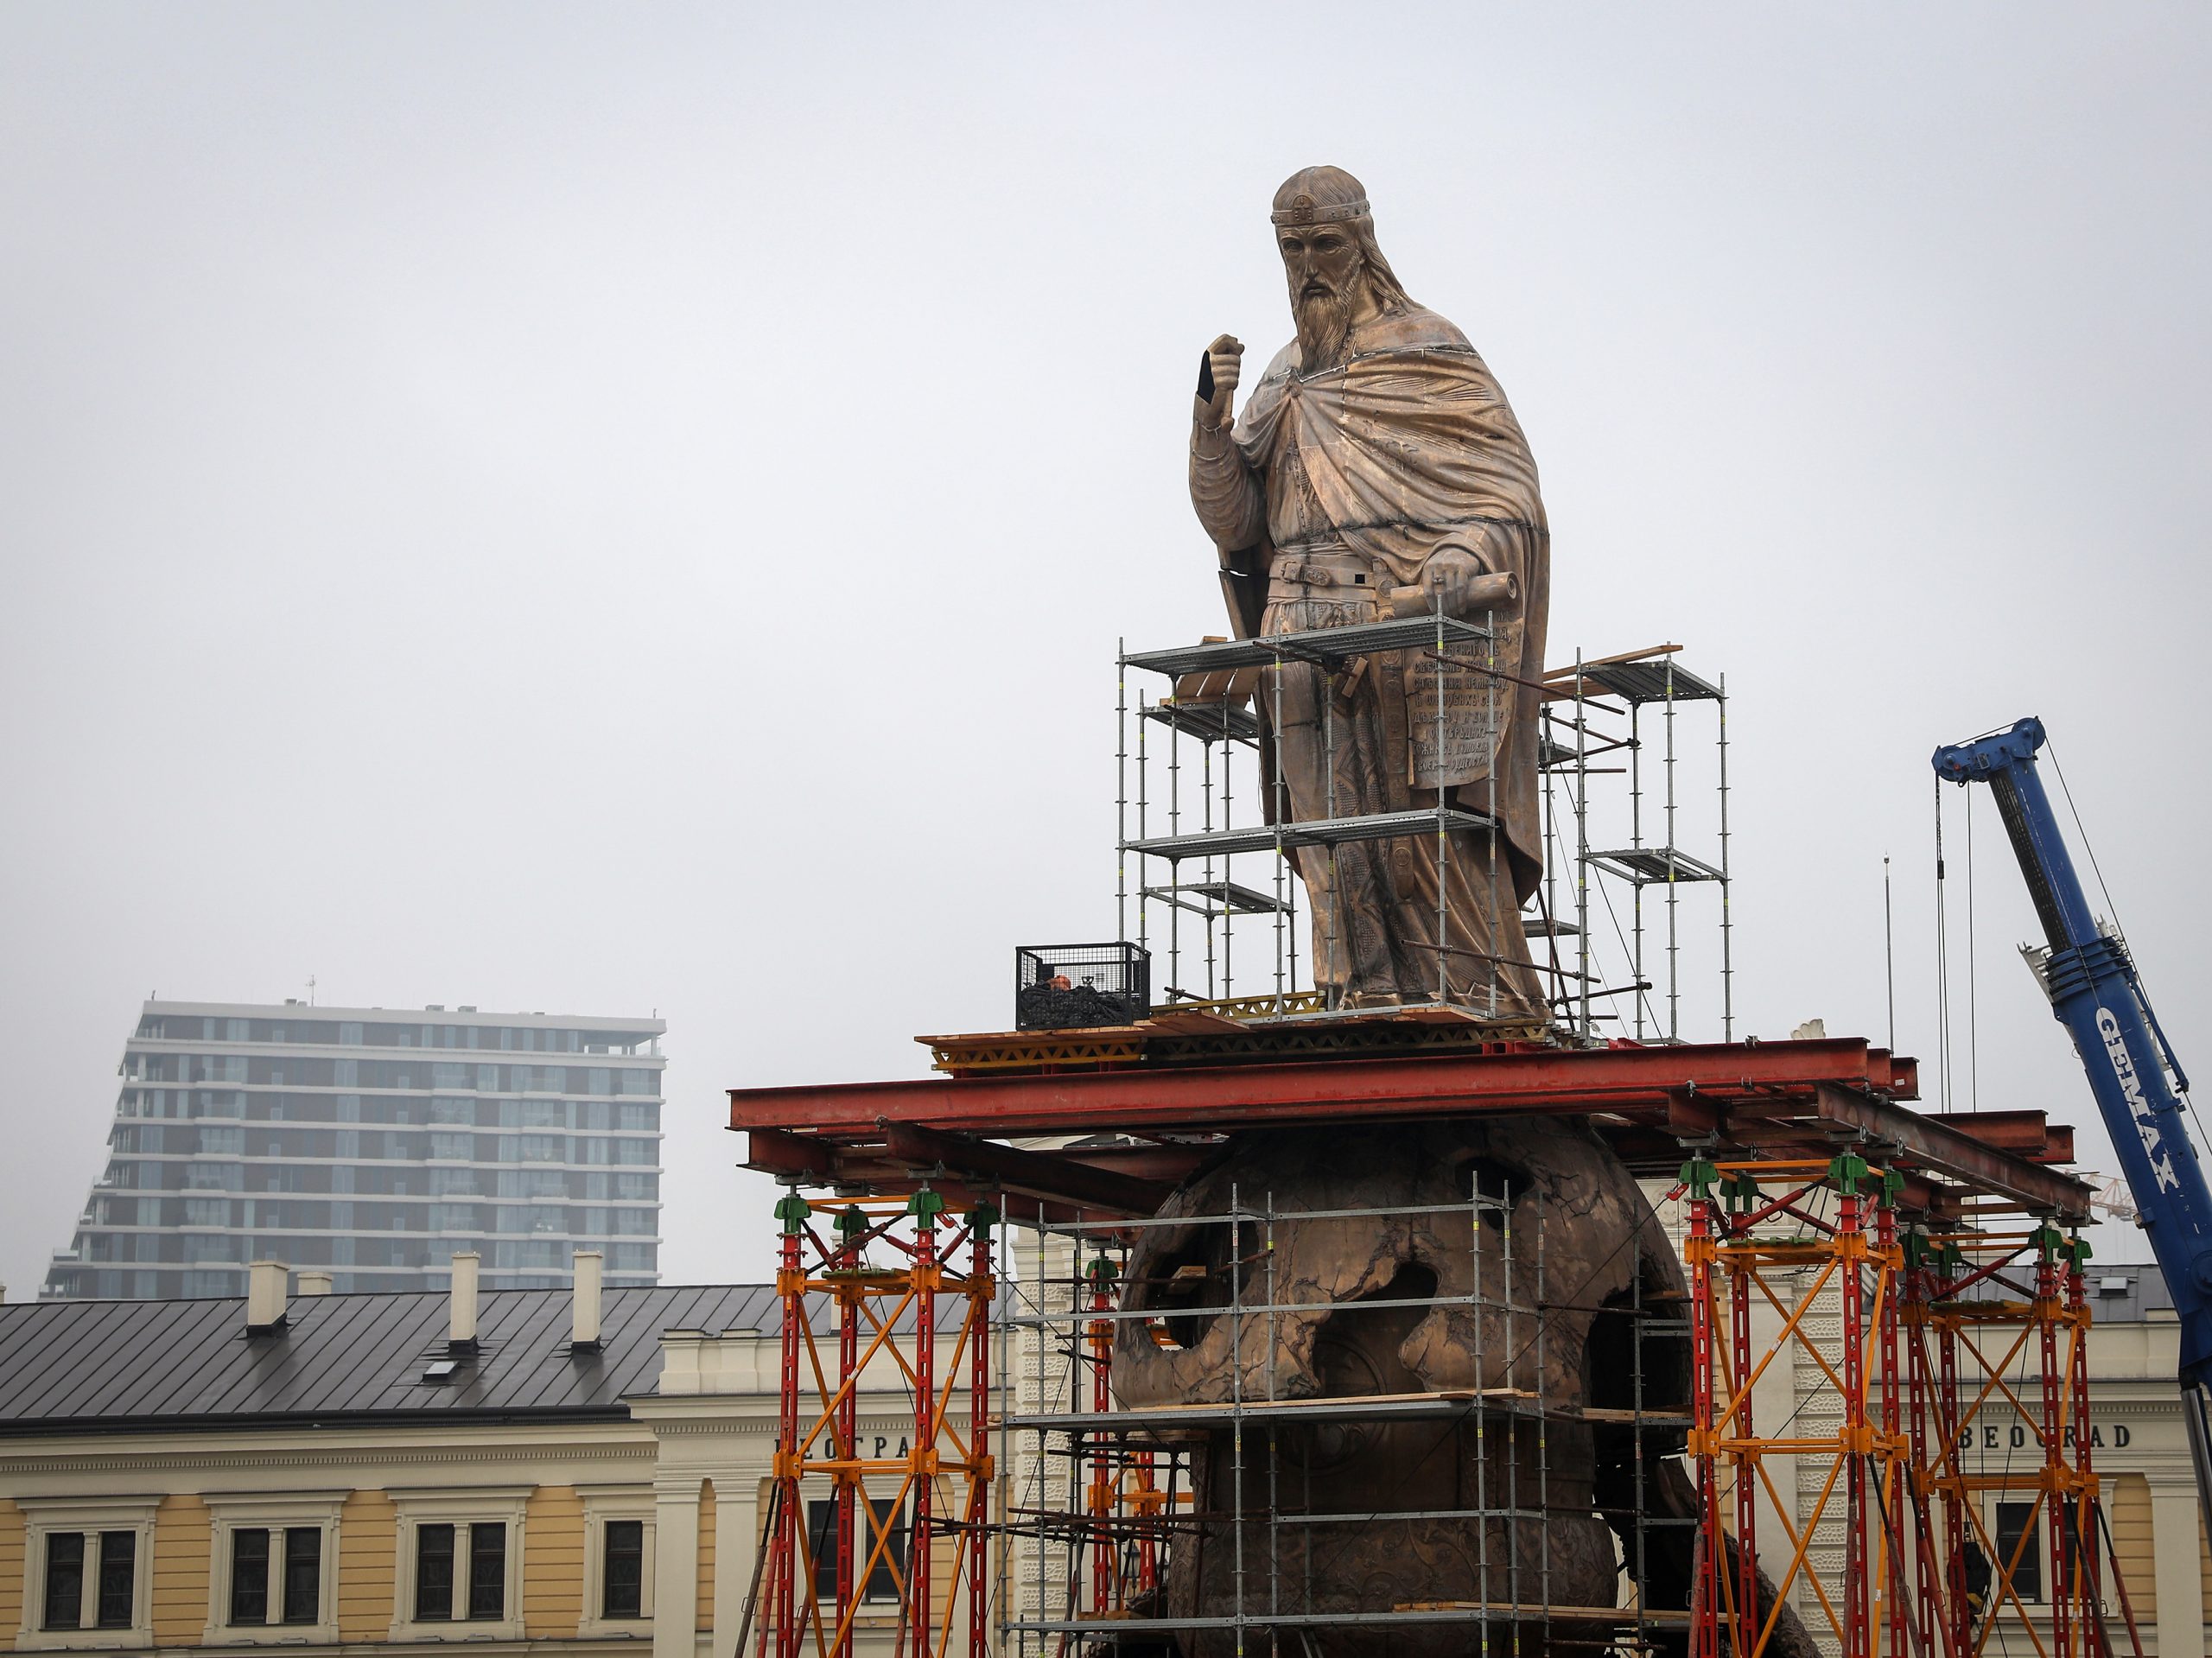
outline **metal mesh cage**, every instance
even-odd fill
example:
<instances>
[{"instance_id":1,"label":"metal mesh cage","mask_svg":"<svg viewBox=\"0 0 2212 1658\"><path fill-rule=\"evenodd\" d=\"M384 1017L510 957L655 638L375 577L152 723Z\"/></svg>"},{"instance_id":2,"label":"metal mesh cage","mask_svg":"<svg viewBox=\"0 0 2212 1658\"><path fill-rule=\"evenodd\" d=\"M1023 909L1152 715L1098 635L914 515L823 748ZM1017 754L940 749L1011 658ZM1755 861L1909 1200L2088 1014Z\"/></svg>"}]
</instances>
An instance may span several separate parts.
<instances>
[{"instance_id":1,"label":"metal mesh cage","mask_svg":"<svg viewBox=\"0 0 2212 1658\"><path fill-rule=\"evenodd\" d=\"M1015 965L1016 1030L1070 1029L1132 1023L1149 1013L1149 952L1138 944L1111 943L1018 947Z\"/></svg>"}]
</instances>

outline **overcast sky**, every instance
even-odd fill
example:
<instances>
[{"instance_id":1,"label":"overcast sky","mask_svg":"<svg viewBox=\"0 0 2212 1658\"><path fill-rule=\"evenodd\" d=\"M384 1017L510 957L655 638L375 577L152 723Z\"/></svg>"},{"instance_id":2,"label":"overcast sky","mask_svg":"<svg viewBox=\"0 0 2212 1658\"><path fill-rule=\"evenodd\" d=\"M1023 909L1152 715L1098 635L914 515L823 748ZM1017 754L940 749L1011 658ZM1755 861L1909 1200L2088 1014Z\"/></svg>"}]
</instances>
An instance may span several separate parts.
<instances>
[{"instance_id":1,"label":"overcast sky","mask_svg":"<svg viewBox=\"0 0 2212 1658\"><path fill-rule=\"evenodd\" d=\"M2182 1057L2211 1067L2202 687L2212 294L2212 14L2196 5L1009 8L15 4L0 7L0 1280L31 1295L103 1164L118 1058L143 996L329 1002L661 1014L669 1020L664 1274L691 1281L766 1275L770 1188L733 1170L724 1088L922 1074L915 1032L1005 1026L1013 944L1111 932L1115 640L1172 645L1222 627L1210 548L1188 511L1183 456L1196 354L1224 328L1271 353L1289 326L1265 211L1286 174L1325 161L1362 177L1397 274L1486 354L1530 435L1554 525L1553 658L1673 640L1731 685L1739 1031L1884 1034L1881 860L1896 857L1898 1039L1936 1074L1929 750L2033 711L2049 721L2118 906ZM2079 1070L2011 948L2034 923L1983 803L1977 888L1979 1102L2094 1118Z\"/></svg>"}]
</instances>

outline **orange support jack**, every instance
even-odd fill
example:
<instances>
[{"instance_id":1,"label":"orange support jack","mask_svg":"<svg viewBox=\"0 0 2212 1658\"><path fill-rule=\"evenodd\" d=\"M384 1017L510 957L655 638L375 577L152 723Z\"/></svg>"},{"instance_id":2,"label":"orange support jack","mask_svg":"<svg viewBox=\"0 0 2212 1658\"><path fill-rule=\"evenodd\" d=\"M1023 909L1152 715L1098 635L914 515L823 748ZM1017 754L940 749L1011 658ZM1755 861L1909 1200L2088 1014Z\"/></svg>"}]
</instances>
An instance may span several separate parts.
<instances>
[{"instance_id":1,"label":"orange support jack","mask_svg":"<svg viewBox=\"0 0 2212 1658\"><path fill-rule=\"evenodd\" d=\"M1693 1159L1681 1172L1691 1206L1684 1253L1691 1280L1694 1410L1688 1451L1697 1478L1700 1539L1692 1604L1692 1658L1762 1658L1793 1591L1806 1622L1847 1658L1979 1658L1993 1646L2024 1658L2112 1658L2099 1598L2105 1571L2088 1418L2086 1247L2047 1223L2009 1234L1897 1232L1901 1178L1847 1151L1826 1163ZM1815 1394L1763 1436L1751 1419L1752 1390L1778 1362L1816 1375ZM1820 1485L1808 1515L1765 1465L1777 1455L1810 1464ZM1764 1346L1753 1340L1753 1311L1764 1305L1780 1323ZM2011 1532L2004 1536L1985 1500L2010 1495ZM1840 1542L1842 1570L1824 1577L1818 1557ZM1764 1554L1771 1586L1759 1585L1762 1528L1778 1536ZM1833 1431L1788 1430L1804 1420L1835 1421Z\"/></svg>"},{"instance_id":2,"label":"orange support jack","mask_svg":"<svg viewBox=\"0 0 2212 1658\"><path fill-rule=\"evenodd\" d=\"M1760 1658L1773 1638L1783 1601L1802 1585L1845 1658L1872 1658L1881 1646L1873 1588L1895 1576L1886 1515L1896 1514L1907 1453L1890 1354L1895 1350L1898 1259L1891 1211L1902 1183L1847 1153L1826 1163L1691 1161L1681 1172L1692 1210L1684 1252L1691 1279L1693 1423L1688 1448L1698 1483L1700 1537L1691 1604L1693 1658ZM1788 1432L1802 1411L1762 1436L1752 1420L1752 1390L1777 1360L1809 1356L1836 1407L1833 1432ZM1780 1455L1827 1462L1812 1515L1802 1519L1770 1476L1765 1459ZM1822 1577L1812 1554L1815 1531L1833 1512L1843 1523L1844 1570ZM1759 1545L1764 1521L1789 1550L1787 1565L1762 1594ZM1754 1340L1752 1311L1764 1305L1781 1318L1779 1334L1763 1352ZM1815 1337L1812 1314L1834 1304L1841 1338L1830 1345ZM1758 1185L1761 1176L1783 1182L1784 1191L1770 1197ZM1833 1221L1814 1212L1834 1197Z\"/></svg>"},{"instance_id":3,"label":"orange support jack","mask_svg":"<svg viewBox=\"0 0 2212 1658\"><path fill-rule=\"evenodd\" d=\"M896 1589L898 1658L982 1658L988 1649L986 1569L990 1528L989 1342L995 1286L991 1247L998 1211L983 1203L954 1215L941 1195L925 1188L906 1200L810 1200L793 1189L776 1206L782 1229L778 1284L782 1315L779 1409L757 1658L849 1658L867 1584L880 1572ZM868 1458L859 1453L860 1395L868 1370L894 1366L912 1401L912 1428L901 1456ZM829 1481L832 1537L810 1535L804 1496L816 1478ZM834 1373L825 1363L814 1309L830 1309L819 1333L836 1332ZM945 1294L963 1305L957 1326L940 1329L938 1306ZM895 1489L885 1512L869 1495L869 1483ZM942 1386L937 1377L939 1341L950 1337ZM964 1276L946 1271L963 1248L969 1252ZM870 1249L889 1251L895 1264L873 1265ZM950 1484L954 1502L941 1516L939 1497ZM816 1223L826 1215L831 1239Z\"/></svg>"}]
</instances>

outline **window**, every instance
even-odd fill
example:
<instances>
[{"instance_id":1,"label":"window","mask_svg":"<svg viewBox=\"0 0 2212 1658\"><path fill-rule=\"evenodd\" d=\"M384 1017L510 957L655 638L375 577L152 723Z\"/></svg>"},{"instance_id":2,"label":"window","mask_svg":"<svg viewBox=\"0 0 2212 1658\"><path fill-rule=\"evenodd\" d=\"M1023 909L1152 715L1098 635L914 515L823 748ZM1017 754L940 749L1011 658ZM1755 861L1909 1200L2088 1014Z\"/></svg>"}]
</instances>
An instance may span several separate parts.
<instances>
[{"instance_id":1,"label":"window","mask_svg":"<svg viewBox=\"0 0 2212 1658\"><path fill-rule=\"evenodd\" d=\"M472 1621L497 1621L505 1616L505 1527L500 1522L478 1522L469 1527L470 1540L467 1617Z\"/></svg>"},{"instance_id":2,"label":"window","mask_svg":"<svg viewBox=\"0 0 2212 1658\"><path fill-rule=\"evenodd\" d=\"M1994 1540L1998 1555L1993 1572L2001 1578L2008 1564L2012 1563L2010 1579L2012 1591L2023 1603L2036 1604L2044 1599L2041 1575L2042 1549L2039 1531L2039 1502L2000 1501L1995 1504ZM2001 1598L2001 1588L1995 1591L1995 1598Z\"/></svg>"},{"instance_id":3,"label":"window","mask_svg":"<svg viewBox=\"0 0 2212 1658\"><path fill-rule=\"evenodd\" d=\"M501 1621L505 1616L506 1527L502 1521L481 1521L462 1526L447 1523L425 1524L416 1529L415 1617L416 1622L447 1622L461 1617L471 1622ZM460 1573L465 1548L466 1573Z\"/></svg>"},{"instance_id":4,"label":"window","mask_svg":"<svg viewBox=\"0 0 2212 1658\"><path fill-rule=\"evenodd\" d=\"M235 1625L258 1625L269 1623L269 1574L270 1531L264 1528L247 1528L232 1532L232 1547L229 1622Z\"/></svg>"},{"instance_id":5,"label":"window","mask_svg":"<svg viewBox=\"0 0 2212 1658\"><path fill-rule=\"evenodd\" d=\"M585 1515L583 1577L588 1587L579 1634L587 1638L626 1635L651 1638L653 1606L654 1548L653 1494L650 1485L582 1486Z\"/></svg>"},{"instance_id":6,"label":"window","mask_svg":"<svg viewBox=\"0 0 2212 1658\"><path fill-rule=\"evenodd\" d=\"M345 1492L266 1494L209 1493L206 1498L213 1515L213 1572L207 1642L335 1642L334 1587L323 1574L334 1564L337 1521Z\"/></svg>"},{"instance_id":7,"label":"window","mask_svg":"<svg viewBox=\"0 0 2212 1658\"><path fill-rule=\"evenodd\" d=\"M80 1625L86 1536L81 1533L55 1533L47 1538L42 1626L48 1629L75 1629Z\"/></svg>"},{"instance_id":8,"label":"window","mask_svg":"<svg viewBox=\"0 0 2212 1658\"><path fill-rule=\"evenodd\" d=\"M907 1529L904 1514L895 1499L870 1497L868 1502L874 1520L872 1525L856 1515L856 1534L852 1540L854 1566L863 1568L874 1560L862 1581L861 1599L867 1603L894 1603L899 1599L906 1564ZM841 1575L836 1547L836 1501L831 1499L809 1502L809 1552L813 1559L817 1598L825 1602L838 1599ZM887 1542L880 1557L876 1554L878 1541L887 1532Z\"/></svg>"},{"instance_id":9,"label":"window","mask_svg":"<svg viewBox=\"0 0 2212 1658\"><path fill-rule=\"evenodd\" d=\"M284 1534L285 1546L283 1562L282 1622L287 1624L314 1624L319 1621L321 1542L321 1531L313 1528L288 1528Z\"/></svg>"},{"instance_id":10,"label":"window","mask_svg":"<svg viewBox=\"0 0 2212 1658\"><path fill-rule=\"evenodd\" d=\"M608 1521L603 1547L601 1617L607 1620L635 1619L642 1616L643 1583L644 1524L640 1520Z\"/></svg>"},{"instance_id":11,"label":"window","mask_svg":"<svg viewBox=\"0 0 2212 1658\"><path fill-rule=\"evenodd\" d=\"M429 1638L447 1625L467 1623L467 1636L504 1640L522 1639L517 1571L522 1553L522 1522L527 1488L481 1488L473 1490L391 1493L400 1509L400 1565L391 1639L401 1640Z\"/></svg>"},{"instance_id":12,"label":"window","mask_svg":"<svg viewBox=\"0 0 2212 1658\"><path fill-rule=\"evenodd\" d=\"M129 1629L134 1621L136 1534L127 1529L99 1533L98 1592L95 1625L101 1629Z\"/></svg>"},{"instance_id":13,"label":"window","mask_svg":"<svg viewBox=\"0 0 2212 1658\"><path fill-rule=\"evenodd\" d=\"M261 1626L276 1623L291 1626L320 1623L321 1529L312 1525L273 1529L264 1527L242 1527L232 1530L228 1621L232 1626Z\"/></svg>"},{"instance_id":14,"label":"window","mask_svg":"<svg viewBox=\"0 0 2212 1658\"><path fill-rule=\"evenodd\" d=\"M415 1619L419 1622L446 1621L452 1617L455 1528L450 1524L430 1524L416 1529Z\"/></svg>"},{"instance_id":15,"label":"window","mask_svg":"<svg viewBox=\"0 0 2212 1658\"><path fill-rule=\"evenodd\" d=\"M139 1568L149 1546L156 1504L153 1501L104 1499L57 1500L18 1499L26 1521L26 1563L32 1568L14 1645L20 1650L150 1645L145 1574Z\"/></svg>"}]
</instances>

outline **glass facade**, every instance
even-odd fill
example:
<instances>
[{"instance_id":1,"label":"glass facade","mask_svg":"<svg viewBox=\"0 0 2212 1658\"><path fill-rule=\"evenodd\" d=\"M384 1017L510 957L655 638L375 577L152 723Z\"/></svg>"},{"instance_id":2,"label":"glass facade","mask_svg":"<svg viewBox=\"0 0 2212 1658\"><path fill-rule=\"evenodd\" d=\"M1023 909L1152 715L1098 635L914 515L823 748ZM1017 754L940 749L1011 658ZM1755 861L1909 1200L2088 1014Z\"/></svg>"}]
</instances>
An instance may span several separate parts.
<instances>
[{"instance_id":1,"label":"glass facade","mask_svg":"<svg viewBox=\"0 0 2212 1658\"><path fill-rule=\"evenodd\" d=\"M422 1015L374 1010L148 1002L126 1046L106 1172L94 1185L70 1248L54 1256L42 1297L120 1299L244 1295L248 1261L267 1258L332 1273L335 1292L443 1288L453 1252L478 1251L486 1289L565 1286L574 1248L601 1249L609 1286L658 1283L663 1021L425 1010Z\"/></svg>"}]
</instances>

